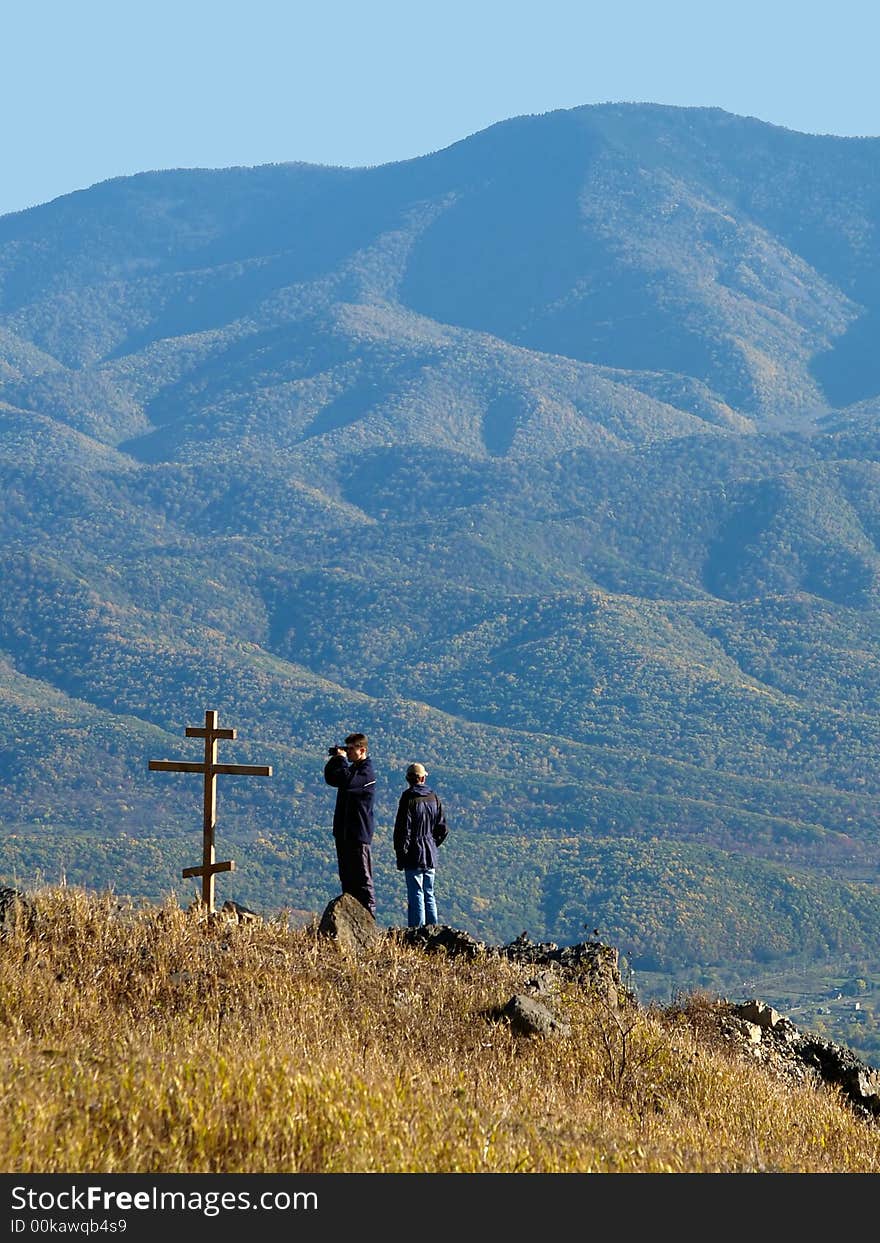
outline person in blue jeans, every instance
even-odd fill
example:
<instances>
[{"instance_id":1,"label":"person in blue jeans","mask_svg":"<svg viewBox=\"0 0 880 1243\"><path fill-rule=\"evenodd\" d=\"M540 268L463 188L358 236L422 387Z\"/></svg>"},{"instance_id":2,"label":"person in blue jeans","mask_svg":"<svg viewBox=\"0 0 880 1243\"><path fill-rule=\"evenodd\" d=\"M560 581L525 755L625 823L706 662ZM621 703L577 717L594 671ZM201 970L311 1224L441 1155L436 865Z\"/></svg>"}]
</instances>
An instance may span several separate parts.
<instances>
[{"instance_id":1,"label":"person in blue jeans","mask_svg":"<svg viewBox=\"0 0 880 1243\"><path fill-rule=\"evenodd\" d=\"M404 871L407 891L407 919L410 927L439 923L434 885L438 848L447 837L448 829L441 801L435 792L426 786L427 771L421 763L411 763L406 771L407 789L401 794L396 815L393 838L398 870Z\"/></svg>"}]
</instances>

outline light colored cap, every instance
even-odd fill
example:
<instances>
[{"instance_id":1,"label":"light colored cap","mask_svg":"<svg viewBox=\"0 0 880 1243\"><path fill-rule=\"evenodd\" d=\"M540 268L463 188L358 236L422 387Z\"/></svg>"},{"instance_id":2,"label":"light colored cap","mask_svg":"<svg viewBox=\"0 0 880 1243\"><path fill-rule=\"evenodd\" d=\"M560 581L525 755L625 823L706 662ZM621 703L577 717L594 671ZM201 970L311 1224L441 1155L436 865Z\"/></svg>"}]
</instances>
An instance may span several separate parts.
<instances>
[{"instance_id":1,"label":"light colored cap","mask_svg":"<svg viewBox=\"0 0 880 1243\"><path fill-rule=\"evenodd\" d=\"M406 771L406 776L407 780L415 780L421 782L427 775L427 770L422 764L417 762L409 765Z\"/></svg>"}]
</instances>

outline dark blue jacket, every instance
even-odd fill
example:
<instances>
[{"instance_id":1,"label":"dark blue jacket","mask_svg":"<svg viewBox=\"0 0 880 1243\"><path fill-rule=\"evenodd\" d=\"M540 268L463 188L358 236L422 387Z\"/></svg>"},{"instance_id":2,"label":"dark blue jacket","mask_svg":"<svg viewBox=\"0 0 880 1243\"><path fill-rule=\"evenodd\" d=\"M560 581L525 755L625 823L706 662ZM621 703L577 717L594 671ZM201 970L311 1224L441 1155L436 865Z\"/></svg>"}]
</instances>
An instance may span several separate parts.
<instances>
[{"instance_id":1,"label":"dark blue jacket","mask_svg":"<svg viewBox=\"0 0 880 1243\"><path fill-rule=\"evenodd\" d=\"M411 869L435 869L437 860L437 848L446 837L448 830L440 798L423 783L408 787L400 797L394 828L394 845L398 870Z\"/></svg>"},{"instance_id":2,"label":"dark blue jacket","mask_svg":"<svg viewBox=\"0 0 880 1243\"><path fill-rule=\"evenodd\" d=\"M324 774L326 783L337 788L337 794L333 820L333 834L337 842L371 844L374 830L374 804L375 776L372 761L369 756L350 763L343 756L332 756L325 765Z\"/></svg>"}]
</instances>

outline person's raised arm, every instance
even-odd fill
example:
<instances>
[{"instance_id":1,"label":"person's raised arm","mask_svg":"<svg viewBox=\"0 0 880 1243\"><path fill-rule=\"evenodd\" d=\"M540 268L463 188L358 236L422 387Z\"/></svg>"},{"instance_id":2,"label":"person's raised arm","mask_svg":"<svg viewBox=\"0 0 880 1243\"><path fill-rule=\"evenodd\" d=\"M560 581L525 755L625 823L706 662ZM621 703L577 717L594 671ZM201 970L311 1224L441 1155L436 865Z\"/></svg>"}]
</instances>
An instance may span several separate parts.
<instances>
[{"instance_id":1,"label":"person's raised arm","mask_svg":"<svg viewBox=\"0 0 880 1243\"><path fill-rule=\"evenodd\" d=\"M343 757L332 757L325 767L325 779L328 784L343 788L354 794L361 793L376 784L372 762L367 760L350 765Z\"/></svg>"},{"instance_id":2,"label":"person's raised arm","mask_svg":"<svg viewBox=\"0 0 880 1243\"><path fill-rule=\"evenodd\" d=\"M342 754L336 753L326 762L324 770L324 779L327 784L338 787L347 784L346 777L349 770L349 764Z\"/></svg>"}]
</instances>

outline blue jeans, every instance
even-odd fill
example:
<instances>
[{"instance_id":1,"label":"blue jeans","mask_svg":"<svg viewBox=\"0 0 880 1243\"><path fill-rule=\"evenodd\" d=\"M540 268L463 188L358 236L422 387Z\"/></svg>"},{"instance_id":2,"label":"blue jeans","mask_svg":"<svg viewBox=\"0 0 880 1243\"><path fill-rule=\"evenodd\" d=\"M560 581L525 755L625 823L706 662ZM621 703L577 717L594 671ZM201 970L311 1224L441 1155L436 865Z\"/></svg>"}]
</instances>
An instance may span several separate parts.
<instances>
[{"instance_id":1,"label":"blue jeans","mask_svg":"<svg viewBox=\"0 0 880 1243\"><path fill-rule=\"evenodd\" d=\"M436 901L434 891L435 869L405 869L408 904L408 926L417 927L423 924L438 924Z\"/></svg>"}]
</instances>

